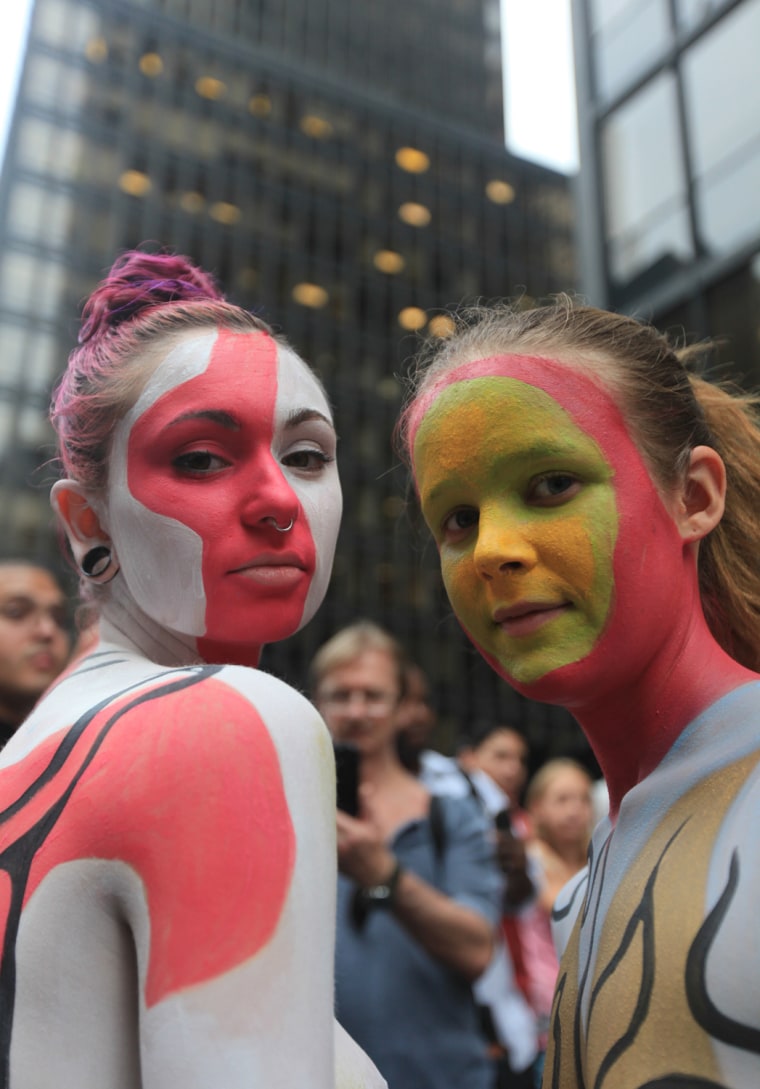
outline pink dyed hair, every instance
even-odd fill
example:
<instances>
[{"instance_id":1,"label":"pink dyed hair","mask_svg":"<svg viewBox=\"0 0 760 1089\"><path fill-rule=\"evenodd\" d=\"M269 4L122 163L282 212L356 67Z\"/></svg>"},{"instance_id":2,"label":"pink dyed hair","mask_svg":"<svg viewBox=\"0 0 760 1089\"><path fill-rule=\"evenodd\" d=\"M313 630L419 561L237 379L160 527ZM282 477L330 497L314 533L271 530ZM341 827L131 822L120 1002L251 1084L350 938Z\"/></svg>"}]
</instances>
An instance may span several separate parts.
<instances>
[{"instance_id":1,"label":"pink dyed hair","mask_svg":"<svg viewBox=\"0 0 760 1089\"><path fill-rule=\"evenodd\" d=\"M95 491L105 487L111 436L117 421L129 410L157 362L155 344L189 330L222 327L242 332L264 331L274 336L268 325L249 312L226 301L212 277L183 256L129 251L121 255L85 303L77 346L69 356L67 367L54 393L50 419L58 435L59 457L64 474Z\"/></svg>"}]
</instances>

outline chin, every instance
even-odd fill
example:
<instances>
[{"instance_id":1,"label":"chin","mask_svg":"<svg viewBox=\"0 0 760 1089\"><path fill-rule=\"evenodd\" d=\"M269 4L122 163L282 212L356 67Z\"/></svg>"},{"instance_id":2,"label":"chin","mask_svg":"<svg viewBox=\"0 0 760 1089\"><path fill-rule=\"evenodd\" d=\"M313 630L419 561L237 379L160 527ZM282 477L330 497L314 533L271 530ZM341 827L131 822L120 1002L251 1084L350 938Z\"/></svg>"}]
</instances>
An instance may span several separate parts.
<instances>
[{"instance_id":1,"label":"chin","mask_svg":"<svg viewBox=\"0 0 760 1089\"><path fill-rule=\"evenodd\" d=\"M524 697L539 702L571 708L585 701L588 693L593 691L602 681L601 677L594 678L593 654L588 655L575 662L553 668L536 676L536 669L519 668L512 672L508 667L475 643L479 652L490 666L507 684Z\"/></svg>"}]
</instances>

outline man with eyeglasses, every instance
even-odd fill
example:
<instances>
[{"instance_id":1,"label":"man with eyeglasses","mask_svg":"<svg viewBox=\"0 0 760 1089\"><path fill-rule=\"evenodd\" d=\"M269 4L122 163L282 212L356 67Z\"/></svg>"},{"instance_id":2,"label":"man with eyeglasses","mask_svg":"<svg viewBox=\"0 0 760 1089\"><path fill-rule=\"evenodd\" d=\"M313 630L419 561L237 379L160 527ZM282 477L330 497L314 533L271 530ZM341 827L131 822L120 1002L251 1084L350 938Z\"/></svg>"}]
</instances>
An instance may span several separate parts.
<instances>
[{"instance_id":1,"label":"man with eyeglasses","mask_svg":"<svg viewBox=\"0 0 760 1089\"><path fill-rule=\"evenodd\" d=\"M312 693L335 742L354 746L359 758L358 813L337 812L337 838L339 874L336 963L336 1014L339 1021L370 1056L393 1089L492 1089L493 1074L471 986L490 962L501 900L501 881L483 813L472 798L432 798L425 785L400 762L396 738L402 722L406 661L396 640L372 623L361 621L339 632L320 649L312 664Z\"/></svg>"},{"instance_id":2,"label":"man with eyeglasses","mask_svg":"<svg viewBox=\"0 0 760 1089\"><path fill-rule=\"evenodd\" d=\"M64 668L70 653L70 638L67 625L67 607L65 595L52 574L45 569L22 560L0 560L0 749L7 743L43 693Z\"/></svg>"}]
</instances>

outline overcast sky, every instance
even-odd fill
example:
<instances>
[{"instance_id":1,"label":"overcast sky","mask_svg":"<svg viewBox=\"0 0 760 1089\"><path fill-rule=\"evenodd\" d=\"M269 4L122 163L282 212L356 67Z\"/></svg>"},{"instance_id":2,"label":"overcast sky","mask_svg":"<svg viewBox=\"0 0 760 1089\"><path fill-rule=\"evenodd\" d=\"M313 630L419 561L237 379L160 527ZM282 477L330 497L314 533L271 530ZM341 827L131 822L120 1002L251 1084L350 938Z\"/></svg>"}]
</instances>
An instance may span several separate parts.
<instances>
[{"instance_id":1,"label":"overcast sky","mask_svg":"<svg viewBox=\"0 0 760 1089\"><path fill-rule=\"evenodd\" d=\"M504 69L506 77L505 98L505 123L508 147L514 153L566 172L575 171L578 165L576 109L570 13L570 0L501 0L502 13Z\"/></svg>"},{"instance_id":2,"label":"overcast sky","mask_svg":"<svg viewBox=\"0 0 760 1089\"><path fill-rule=\"evenodd\" d=\"M577 169L577 143L569 9L571 0L502 0L505 81L505 121L508 147L514 153L566 172ZM0 152L4 149L9 117L16 87L30 0L0 0L2 11L0 15Z\"/></svg>"}]
</instances>

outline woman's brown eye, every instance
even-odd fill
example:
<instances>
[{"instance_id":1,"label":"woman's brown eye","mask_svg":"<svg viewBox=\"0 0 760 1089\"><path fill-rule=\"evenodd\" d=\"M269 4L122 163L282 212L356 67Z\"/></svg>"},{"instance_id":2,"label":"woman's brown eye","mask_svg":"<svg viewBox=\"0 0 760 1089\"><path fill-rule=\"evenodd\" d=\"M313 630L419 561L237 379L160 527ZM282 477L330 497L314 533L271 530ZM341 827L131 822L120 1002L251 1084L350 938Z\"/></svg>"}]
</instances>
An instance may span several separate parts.
<instances>
[{"instance_id":1,"label":"woman's brown eye","mask_svg":"<svg viewBox=\"0 0 760 1089\"><path fill-rule=\"evenodd\" d=\"M219 456L203 450L189 452L178 456L172 462L173 467L181 472L185 472L203 474L213 472L226 467L229 463Z\"/></svg>"},{"instance_id":2,"label":"woman's brown eye","mask_svg":"<svg viewBox=\"0 0 760 1089\"><path fill-rule=\"evenodd\" d=\"M531 498L540 501L549 501L562 498L573 492L579 484L577 478L569 474L556 473L546 476L533 483L531 490Z\"/></svg>"}]
</instances>

